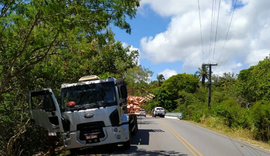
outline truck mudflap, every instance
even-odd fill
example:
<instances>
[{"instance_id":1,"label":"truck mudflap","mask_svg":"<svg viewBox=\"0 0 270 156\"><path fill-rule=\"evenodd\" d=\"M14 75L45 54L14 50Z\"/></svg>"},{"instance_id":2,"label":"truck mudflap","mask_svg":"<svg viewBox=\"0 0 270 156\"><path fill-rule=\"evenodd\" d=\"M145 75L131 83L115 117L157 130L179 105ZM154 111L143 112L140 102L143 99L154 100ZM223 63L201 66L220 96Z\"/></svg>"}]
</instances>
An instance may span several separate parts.
<instances>
[{"instance_id":1,"label":"truck mudflap","mask_svg":"<svg viewBox=\"0 0 270 156\"><path fill-rule=\"evenodd\" d=\"M101 138L90 138L92 137L82 140L80 140L80 131L69 132L67 133L63 133L63 140L65 149L80 148L95 146L118 143L126 142L130 139L129 130L129 124L123 124L125 125L110 127L103 127L103 129L105 136ZM94 139L98 139L98 141L92 142L88 141L91 140L96 140Z\"/></svg>"},{"instance_id":2,"label":"truck mudflap","mask_svg":"<svg viewBox=\"0 0 270 156\"><path fill-rule=\"evenodd\" d=\"M137 133L138 129L137 115L135 114L130 114L129 117L129 128L131 135L135 135Z\"/></svg>"}]
</instances>

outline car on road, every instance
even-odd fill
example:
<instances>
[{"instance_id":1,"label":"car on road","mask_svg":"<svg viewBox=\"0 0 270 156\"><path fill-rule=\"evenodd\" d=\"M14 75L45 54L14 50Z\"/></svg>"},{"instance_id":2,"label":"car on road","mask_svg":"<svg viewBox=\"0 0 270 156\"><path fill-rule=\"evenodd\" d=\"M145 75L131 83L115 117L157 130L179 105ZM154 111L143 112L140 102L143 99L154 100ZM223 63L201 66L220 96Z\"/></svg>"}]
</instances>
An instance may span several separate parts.
<instances>
[{"instance_id":1,"label":"car on road","mask_svg":"<svg viewBox=\"0 0 270 156\"><path fill-rule=\"evenodd\" d=\"M146 113L145 109L140 109L140 116L142 116L146 117Z\"/></svg>"},{"instance_id":2,"label":"car on road","mask_svg":"<svg viewBox=\"0 0 270 156\"><path fill-rule=\"evenodd\" d=\"M151 113L153 118L154 117L159 116L161 117L164 117L166 113L165 109L162 107L155 107L156 108L152 109Z\"/></svg>"}]
</instances>

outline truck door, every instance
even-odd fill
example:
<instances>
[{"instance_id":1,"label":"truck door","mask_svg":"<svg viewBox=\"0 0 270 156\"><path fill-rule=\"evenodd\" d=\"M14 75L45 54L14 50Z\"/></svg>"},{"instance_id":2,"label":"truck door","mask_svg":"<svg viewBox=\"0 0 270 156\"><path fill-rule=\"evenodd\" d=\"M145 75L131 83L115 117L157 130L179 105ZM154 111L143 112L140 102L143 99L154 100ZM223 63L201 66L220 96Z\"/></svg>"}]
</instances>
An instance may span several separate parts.
<instances>
[{"instance_id":1,"label":"truck door","mask_svg":"<svg viewBox=\"0 0 270 156\"><path fill-rule=\"evenodd\" d=\"M31 120L37 125L41 126L47 129L49 133L52 132L63 132L63 128L61 120L61 112L57 101L51 89L47 88L42 90L36 91L30 91L29 94L29 100L30 116Z\"/></svg>"}]
</instances>

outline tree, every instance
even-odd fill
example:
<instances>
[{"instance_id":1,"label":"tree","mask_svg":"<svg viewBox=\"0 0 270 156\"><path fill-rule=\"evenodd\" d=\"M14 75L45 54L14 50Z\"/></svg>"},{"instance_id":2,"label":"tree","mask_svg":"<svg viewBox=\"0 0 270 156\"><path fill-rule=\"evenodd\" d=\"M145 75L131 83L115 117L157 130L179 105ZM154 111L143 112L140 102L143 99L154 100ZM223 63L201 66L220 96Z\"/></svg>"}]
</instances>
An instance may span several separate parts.
<instances>
[{"instance_id":1,"label":"tree","mask_svg":"<svg viewBox=\"0 0 270 156\"><path fill-rule=\"evenodd\" d=\"M179 97L179 92L186 91L184 92L191 93L195 93L198 87L198 79L193 75L183 73L185 74L181 74L175 75L163 82L161 86L155 89L154 90L154 95L157 97L153 100L156 100L158 104L159 104L167 110L171 111L177 108L177 101L176 101Z\"/></svg>"},{"instance_id":2,"label":"tree","mask_svg":"<svg viewBox=\"0 0 270 156\"><path fill-rule=\"evenodd\" d=\"M160 87L161 85L161 84L164 80L165 82L165 76L164 78L163 74L158 74L157 77L158 83Z\"/></svg>"},{"instance_id":3,"label":"tree","mask_svg":"<svg viewBox=\"0 0 270 156\"><path fill-rule=\"evenodd\" d=\"M46 56L55 54L59 52L59 50L67 49L73 51L82 49L78 43L89 43L95 39L98 39L99 45L105 42L107 37L107 33L101 33L111 24L112 24L126 30L129 34L131 31L130 25L126 21L126 16L133 18L136 13L136 4L137 0L133 2L125 1L125 3L112 1L93 1L89 3L86 1L71 1L37 0L33 1L27 0L15 0L13 1L5 1L0 3L0 7L1 11L0 15L1 21L0 30L0 39L1 43L0 48L1 54L0 63L0 72L6 74L1 74L0 78L1 82L0 87L0 95L9 90L8 84L13 79L17 77L29 68L43 60ZM87 48L91 48L91 44L88 44Z\"/></svg>"},{"instance_id":4,"label":"tree","mask_svg":"<svg viewBox=\"0 0 270 156\"><path fill-rule=\"evenodd\" d=\"M130 88L133 88L134 92L134 95L143 96L144 96L150 92L148 88L149 84L148 84L150 81L150 77L152 76L153 72L147 68L145 68L141 66L136 66L132 68L130 68L128 69L124 76L125 81L127 82L127 86Z\"/></svg>"},{"instance_id":5,"label":"tree","mask_svg":"<svg viewBox=\"0 0 270 156\"><path fill-rule=\"evenodd\" d=\"M126 22L126 17L134 18L136 11L136 5L138 5L138 0L130 1L116 1L110 0L90 1L81 1L29 0L16 0L10 1L6 0L0 2L0 53L0 73L0 115L0 155L19 155L23 153L26 155L33 155L38 149L42 149L40 146L44 145L43 140L36 144L30 144L31 137L36 138L40 134L38 130L29 124L27 107L28 90L38 89L46 87L50 87L56 91L59 91L59 86L64 82L70 82L78 79L81 74L91 74L95 72L112 74L120 76L122 72L134 66L133 59L137 57L136 51L129 55L125 55L127 50L114 41L112 33L108 30L110 25L114 25L131 33L131 26ZM101 67L90 63L96 63L101 60ZM124 65L124 69L118 70L119 65ZM112 67L111 59L116 62ZM122 63L127 61L127 65ZM104 52L108 49L108 53ZM107 57L113 54L110 58Z\"/></svg>"},{"instance_id":6,"label":"tree","mask_svg":"<svg viewBox=\"0 0 270 156\"><path fill-rule=\"evenodd\" d=\"M257 129L255 132L255 137L260 140L267 142L269 142L270 138L270 130L269 132L270 126L270 102L262 100L255 103L251 110L251 114L252 118L254 124Z\"/></svg>"},{"instance_id":7,"label":"tree","mask_svg":"<svg viewBox=\"0 0 270 156\"><path fill-rule=\"evenodd\" d=\"M236 74L232 73L228 72L230 73L223 73L223 76L213 75L212 80L213 80L213 84L214 86L223 87L221 88L226 89L228 87L233 85L234 83L235 85L236 78L237 80Z\"/></svg>"},{"instance_id":8,"label":"tree","mask_svg":"<svg viewBox=\"0 0 270 156\"><path fill-rule=\"evenodd\" d=\"M238 88L239 95L240 95L247 99L250 103L256 102L262 100L269 100L270 98L270 94L269 90L270 84L269 80L270 72L270 58L266 57L264 60L259 62L256 66L252 66L247 69L243 70L241 70L238 76L237 88Z\"/></svg>"},{"instance_id":9,"label":"tree","mask_svg":"<svg viewBox=\"0 0 270 156\"><path fill-rule=\"evenodd\" d=\"M202 85L204 88L205 84L205 79L208 79L208 76L209 72L207 66L206 67L203 63L201 68L198 68L198 71L195 72L195 75L199 77L198 78L202 80Z\"/></svg>"},{"instance_id":10,"label":"tree","mask_svg":"<svg viewBox=\"0 0 270 156\"><path fill-rule=\"evenodd\" d=\"M159 87L158 81L154 80L155 81L151 81L149 84L149 90L153 90L158 87Z\"/></svg>"}]
</instances>

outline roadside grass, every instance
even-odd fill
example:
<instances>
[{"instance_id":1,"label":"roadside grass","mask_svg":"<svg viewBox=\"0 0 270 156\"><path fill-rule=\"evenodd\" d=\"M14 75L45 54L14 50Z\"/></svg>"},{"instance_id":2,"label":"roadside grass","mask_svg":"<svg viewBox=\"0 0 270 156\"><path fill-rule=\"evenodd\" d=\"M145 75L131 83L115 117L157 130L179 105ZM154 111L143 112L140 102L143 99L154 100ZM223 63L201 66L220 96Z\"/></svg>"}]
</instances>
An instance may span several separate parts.
<instances>
[{"instance_id":1,"label":"roadside grass","mask_svg":"<svg viewBox=\"0 0 270 156\"><path fill-rule=\"evenodd\" d=\"M217 118L211 117L207 117L209 118L202 118L200 123L199 123L189 120L187 121L194 124L211 130L227 136L250 144L257 147L270 151L270 143L259 141L254 139L254 133L250 130L239 127L240 128L231 128L225 125L225 123Z\"/></svg>"}]
</instances>

